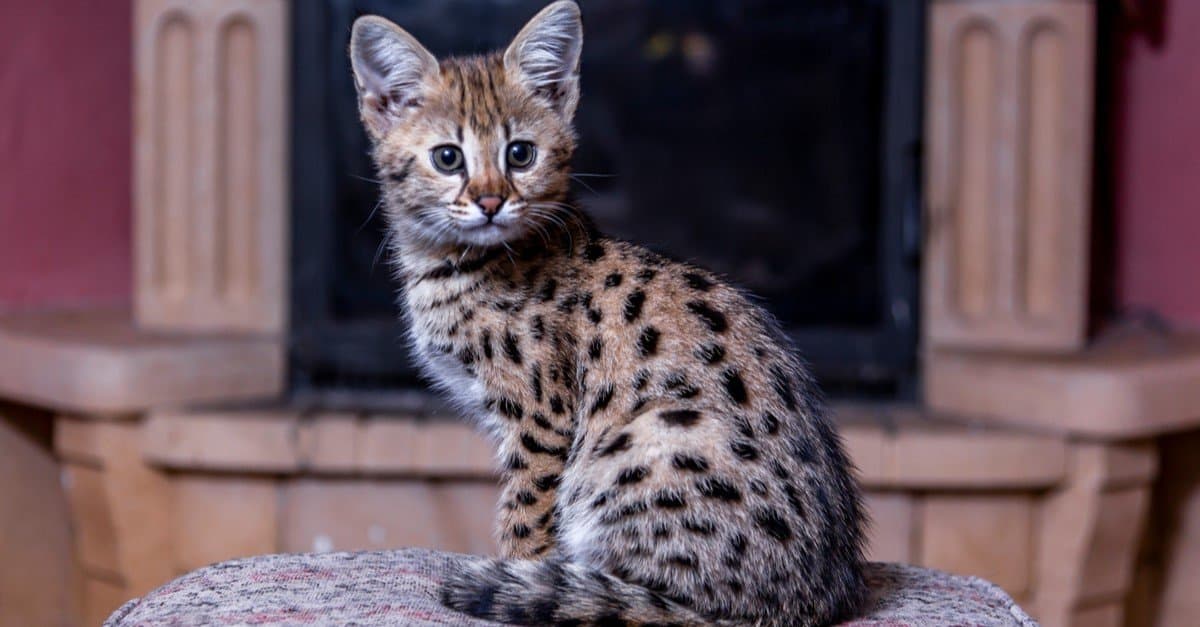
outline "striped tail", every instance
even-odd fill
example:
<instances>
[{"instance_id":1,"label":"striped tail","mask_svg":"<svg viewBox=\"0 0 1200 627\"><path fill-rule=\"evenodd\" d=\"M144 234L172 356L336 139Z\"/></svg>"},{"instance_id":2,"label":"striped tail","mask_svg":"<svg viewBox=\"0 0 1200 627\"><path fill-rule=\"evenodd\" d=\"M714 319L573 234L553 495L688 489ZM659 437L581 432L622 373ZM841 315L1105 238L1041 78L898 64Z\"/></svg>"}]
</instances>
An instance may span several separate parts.
<instances>
[{"instance_id":1,"label":"striped tail","mask_svg":"<svg viewBox=\"0 0 1200 627\"><path fill-rule=\"evenodd\" d=\"M446 606L474 616L499 622L527 625L663 625L684 626L717 624L649 589L629 583L601 571L557 558L542 560L485 560L465 566L447 578L441 591L442 601Z\"/></svg>"}]
</instances>

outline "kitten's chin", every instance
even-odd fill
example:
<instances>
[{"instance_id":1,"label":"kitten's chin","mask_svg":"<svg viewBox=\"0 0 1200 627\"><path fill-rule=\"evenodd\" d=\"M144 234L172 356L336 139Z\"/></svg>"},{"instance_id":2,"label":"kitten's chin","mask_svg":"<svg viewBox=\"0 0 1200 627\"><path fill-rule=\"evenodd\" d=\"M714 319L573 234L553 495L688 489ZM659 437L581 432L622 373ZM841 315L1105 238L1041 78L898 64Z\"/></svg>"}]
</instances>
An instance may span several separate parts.
<instances>
[{"instance_id":1,"label":"kitten's chin","mask_svg":"<svg viewBox=\"0 0 1200 627\"><path fill-rule=\"evenodd\" d=\"M488 247L501 245L517 238L519 234L519 228L515 225L503 225L492 222L478 226L454 229L454 235L460 244Z\"/></svg>"}]
</instances>

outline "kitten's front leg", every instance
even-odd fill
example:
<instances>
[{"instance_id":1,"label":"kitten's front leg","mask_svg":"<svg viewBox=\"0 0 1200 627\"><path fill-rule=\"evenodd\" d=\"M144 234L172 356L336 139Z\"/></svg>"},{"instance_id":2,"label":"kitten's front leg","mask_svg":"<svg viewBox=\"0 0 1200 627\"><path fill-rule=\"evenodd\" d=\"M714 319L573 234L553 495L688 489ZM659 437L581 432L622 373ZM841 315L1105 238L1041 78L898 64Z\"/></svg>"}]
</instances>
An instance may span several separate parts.
<instances>
[{"instance_id":1,"label":"kitten's front leg","mask_svg":"<svg viewBox=\"0 0 1200 627\"><path fill-rule=\"evenodd\" d=\"M517 429L504 438L502 445L503 462L502 489L497 529L501 557L534 559L544 556L555 547L557 523L555 507L557 491L562 474L569 446L561 435L547 431Z\"/></svg>"}]
</instances>

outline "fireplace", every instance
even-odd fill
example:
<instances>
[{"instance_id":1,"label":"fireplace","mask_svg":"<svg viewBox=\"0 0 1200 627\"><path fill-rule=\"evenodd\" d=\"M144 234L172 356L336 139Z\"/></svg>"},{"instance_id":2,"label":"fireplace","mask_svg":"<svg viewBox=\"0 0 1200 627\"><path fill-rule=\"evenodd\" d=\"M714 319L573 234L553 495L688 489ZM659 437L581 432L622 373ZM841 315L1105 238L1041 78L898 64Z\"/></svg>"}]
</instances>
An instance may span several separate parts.
<instances>
[{"instance_id":1,"label":"fireplace","mask_svg":"<svg viewBox=\"0 0 1200 627\"><path fill-rule=\"evenodd\" d=\"M715 269L761 296L790 332L826 388L860 394L904 395L915 375L920 120L923 5L922 0L829 0L799 3L588 0L582 3L586 35L583 62L583 96L576 120L581 142L575 160L577 198L607 231ZM395 389L416 381L394 304L396 287L381 252L384 233L366 138L358 123L354 89L345 53L352 21L364 12L382 14L404 26L436 54L480 52L503 47L543 0L322 1L293 4L292 248L290 378L298 394Z\"/></svg>"}]
</instances>

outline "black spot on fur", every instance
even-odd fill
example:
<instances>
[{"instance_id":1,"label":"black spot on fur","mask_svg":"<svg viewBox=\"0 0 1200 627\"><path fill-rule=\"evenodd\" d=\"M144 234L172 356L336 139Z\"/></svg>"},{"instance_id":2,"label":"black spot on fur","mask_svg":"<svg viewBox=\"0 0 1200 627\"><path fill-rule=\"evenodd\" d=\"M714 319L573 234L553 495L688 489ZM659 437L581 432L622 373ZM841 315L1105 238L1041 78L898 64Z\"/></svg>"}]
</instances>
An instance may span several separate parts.
<instances>
[{"instance_id":1,"label":"black spot on fur","mask_svg":"<svg viewBox=\"0 0 1200 627\"><path fill-rule=\"evenodd\" d=\"M524 490L517 493L515 496L516 501L521 504L527 506L532 505L537 502L537 496L531 492L526 490Z\"/></svg>"},{"instance_id":2,"label":"black spot on fur","mask_svg":"<svg viewBox=\"0 0 1200 627\"><path fill-rule=\"evenodd\" d=\"M631 407L631 413L636 413L640 411L649 401L648 397L638 396Z\"/></svg>"},{"instance_id":3,"label":"black spot on fur","mask_svg":"<svg viewBox=\"0 0 1200 627\"><path fill-rule=\"evenodd\" d=\"M515 453L509 455L504 464L506 470L513 471L524 470L528 468L527 462L522 457Z\"/></svg>"},{"instance_id":4,"label":"black spot on fur","mask_svg":"<svg viewBox=\"0 0 1200 627\"><path fill-rule=\"evenodd\" d=\"M655 523L652 528L652 532L655 537L660 539L669 537L671 535L671 531L670 527L663 523Z\"/></svg>"},{"instance_id":5,"label":"black spot on fur","mask_svg":"<svg viewBox=\"0 0 1200 627\"><path fill-rule=\"evenodd\" d=\"M643 328L638 338L637 343L639 354L644 358L656 353L660 336L660 332L653 327L648 327Z\"/></svg>"},{"instance_id":6,"label":"black spot on fur","mask_svg":"<svg viewBox=\"0 0 1200 627\"><path fill-rule=\"evenodd\" d=\"M590 415L594 415L607 407L612 400L615 390L613 384L607 384L600 388L590 411Z\"/></svg>"},{"instance_id":7,"label":"black spot on fur","mask_svg":"<svg viewBox=\"0 0 1200 627\"><path fill-rule=\"evenodd\" d=\"M727 369L722 374L723 384L727 394L733 401L739 404L745 404L749 398L743 381L737 370L731 369Z\"/></svg>"},{"instance_id":8,"label":"black spot on fur","mask_svg":"<svg viewBox=\"0 0 1200 627\"><path fill-rule=\"evenodd\" d=\"M567 451L565 447L552 447L544 444L539 441L531 434L527 433L523 433L520 439L522 446L531 453L548 455L564 459L566 458Z\"/></svg>"},{"instance_id":9,"label":"black spot on fur","mask_svg":"<svg viewBox=\"0 0 1200 627\"><path fill-rule=\"evenodd\" d=\"M657 275L657 271L653 269L649 268L643 268L637 273L636 277L638 281L644 284L650 281Z\"/></svg>"},{"instance_id":10,"label":"black spot on fur","mask_svg":"<svg viewBox=\"0 0 1200 627\"><path fill-rule=\"evenodd\" d=\"M563 313L569 313L574 310L575 306L579 303L579 295L573 293L565 296L560 300L557 306L557 310Z\"/></svg>"},{"instance_id":11,"label":"black spot on fur","mask_svg":"<svg viewBox=\"0 0 1200 627\"><path fill-rule=\"evenodd\" d=\"M673 457L672 461L673 467L679 470L686 470L700 473L707 472L709 468L709 462L703 457L698 455L682 453L676 453Z\"/></svg>"},{"instance_id":12,"label":"black spot on fur","mask_svg":"<svg viewBox=\"0 0 1200 627\"><path fill-rule=\"evenodd\" d=\"M549 400L550 410L556 415L562 415L565 411L564 402L560 395L554 393Z\"/></svg>"},{"instance_id":13,"label":"black spot on fur","mask_svg":"<svg viewBox=\"0 0 1200 627\"><path fill-rule=\"evenodd\" d=\"M602 319L602 313L599 309L589 308L587 312L587 316L589 320L592 324L599 324Z\"/></svg>"},{"instance_id":14,"label":"black spot on fur","mask_svg":"<svg viewBox=\"0 0 1200 627\"><path fill-rule=\"evenodd\" d=\"M765 482L758 479L753 479L748 482L748 484L751 490L755 495L764 496L768 493L768 488Z\"/></svg>"},{"instance_id":15,"label":"black spot on fur","mask_svg":"<svg viewBox=\"0 0 1200 627\"><path fill-rule=\"evenodd\" d=\"M595 262L605 255L606 251L603 245L598 242L591 242L584 248L583 255L584 259L590 262Z\"/></svg>"},{"instance_id":16,"label":"black spot on fur","mask_svg":"<svg viewBox=\"0 0 1200 627\"><path fill-rule=\"evenodd\" d=\"M725 350L721 345L714 343L710 343L697 348L694 354L699 359L710 365L720 363L726 356Z\"/></svg>"},{"instance_id":17,"label":"black spot on fur","mask_svg":"<svg viewBox=\"0 0 1200 627\"><path fill-rule=\"evenodd\" d=\"M791 538L792 533L789 526L780 514L773 510L765 508L759 508L754 514L754 521L762 530L772 537L781 542L785 542Z\"/></svg>"},{"instance_id":18,"label":"black spot on fur","mask_svg":"<svg viewBox=\"0 0 1200 627\"><path fill-rule=\"evenodd\" d=\"M730 443L731 450L741 459L747 461L753 461L758 459L759 453L755 447L746 442L740 440L736 440Z\"/></svg>"},{"instance_id":19,"label":"black spot on fur","mask_svg":"<svg viewBox=\"0 0 1200 627\"><path fill-rule=\"evenodd\" d=\"M754 439L754 431L748 419L742 415L736 415L733 419L739 433L746 438Z\"/></svg>"},{"instance_id":20,"label":"black spot on fur","mask_svg":"<svg viewBox=\"0 0 1200 627\"><path fill-rule=\"evenodd\" d=\"M493 350L491 342L491 336L490 331L484 329L481 334L481 345L482 351L485 357L489 361L493 359Z\"/></svg>"},{"instance_id":21,"label":"black spot on fur","mask_svg":"<svg viewBox=\"0 0 1200 627\"><path fill-rule=\"evenodd\" d=\"M531 335L535 341L541 341L545 336L545 325L544 318L540 315L535 315L532 320L531 329Z\"/></svg>"},{"instance_id":22,"label":"black spot on fur","mask_svg":"<svg viewBox=\"0 0 1200 627\"><path fill-rule=\"evenodd\" d=\"M788 409L791 410L796 410L796 402L792 383L790 379L780 366L775 365L771 367L772 387Z\"/></svg>"},{"instance_id":23,"label":"black spot on fur","mask_svg":"<svg viewBox=\"0 0 1200 627\"><path fill-rule=\"evenodd\" d=\"M640 316L646 299L646 294L641 290L635 290L627 296L624 303L623 312L626 322L632 322Z\"/></svg>"},{"instance_id":24,"label":"black spot on fur","mask_svg":"<svg viewBox=\"0 0 1200 627\"><path fill-rule=\"evenodd\" d=\"M640 391L644 389L649 381L650 375L649 371L645 369L639 369L635 374L633 386L635 390Z\"/></svg>"},{"instance_id":25,"label":"black spot on fur","mask_svg":"<svg viewBox=\"0 0 1200 627\"><path fill-rule=\"evenodd\" d=\"M556 294L558 285L556 280L553 278L548 278L542 287L539 293L539 296L542 302L548 302L554 299Z\"/></svg>"},{"instance_id":26,"label":"black spot on fur","mask_svg":"<svg viewBox=\"0 0 1200 627\"><path fill-rule=\"evenodd\" d=\"M534 423L541 428L547 430L553 430L554 428L545 415L535 411L531 416Z\"/></svg>"},{"instance_id":27,"label":"black spot on fur","mask_svg":"<svg viewBox=\"0 0 1200 627\"><path fill-rule=\"evenodd\" d=\"M748 541L745 535L741 533L737 533L730 538L730 545L735 555L742 556L745 552L748 545Z\"/></svg>"},{"instance_id":28,"label":"black spot on fur","mask_svg":"<svg viewBox=\"0 0 1200 627\"><path fill-rule=\"evenodd\" d=\"M606 505L608 501L609 497L607 492L602 492L591 502L590 507L593 509L598 509Z\"/></svg>"},{"instance_id":29,"label":"black spot on fur","mask_svg":"<svg viewBox=\"0 0 1200 627\"><path fill-rule=\"evenodd\" d=\"M722 333L728 329L728 323L724 314L714 309L707 303L700 301L690 301L687 305L688 310L694 315L702 320L711 331L718 333Z\"/></svg>"},{"instance_id":30,"label":"black spot on fur","mask_svg":"<svg viewBox=\"0 0 1200 627\"><path fill-rule=\"evenodd\" d=\"M612 524L633 516L641 514L647 511L648 507L646 503L641 501L638 501L628 504L615 511L610 511L604 514L601 518L601 522L605 524Z\"/></svg>"},{"instance_id":31,"label":"black spot on fur","mask_svg":"<svg viewBox=\"0 0 1200 627\"><path fill-rule=\"evenodd\" d=\"M604 283L604 288L612 288L616 287L620 285L624 277L619 273L615 272L606 276Z\"/></svg>"},{"instance_id":32,"label":"black spot on fur","mask_svg":"<svg viewBox=\"0 0 1200 627\"><path fill-rule=\"evenodd\" d=\"M557 487L559 485L561 478L559 474L548 474L537 478L533 482L535 487L540 491L545 492Z\"/></svg>"},{"instance_id":33,"label":"black spot on fur","mask_svg":"<svg viewBox=\"0 0 1200 627\"><path fill-rule=\"evenodd\" d=\"M766 432L770 435L775 435L779 432L780 423L777 417L772 412L766 412L762 418Z\"/></svg>"},{"instance_id":34,"label":"black spot on fur","mask_svg":"<svg viewBox=\"0 0 1200 627\"><path fill-rule=\"evenodd\" d=\"M807 519L807 513L796 489L791 483L783 483L784 491L789 504L798 517L802 520Z\"/></svg>"},{"instance_id":35,"label":"black spot on fur","mask_svg":"<svg viewBox=\"0 0 1200 627\"><path fill-rule=\"evenodd\" d=\"M700 390L691 384L683 373L674 373L668 377L664 382L665 389L672 392L678 398L685 399L692 398L700 394Z\"/></svg>"},{"instance_id":36,"label":"black spot on fur","mask_svg":"<svg viewBox=\"0 0 1200 627\"><path fill-rule=\"evenodd\" d=\"M532 531L527 525L523 524L518 524L513 526L512 531L513 536L520 538L526 538L531 535Z\"/></svg>"},{"instance_id":37,"label":"black spot on fur","mask_svg":"<svg viewBox=\"0 0 1200 627\"><path fill-rule=\"evenodd\" d=\"M696 556L691 553L680 553L669 556L665 559L668 564L688 569L696 569L698 562Z\"/></svg>"},{"instance_id":38,"label":"black spot on fur","mask_svg":"<svg viewBox=\"0 0 1200 627\"><path fill-rule=\"evenodd\" d=\"M601 449L596 455L603 457L612 455L616 453L624 451L630 448L631 442L631 437L626 433L621 433L610 443Z\"/></svg>"},{"instance_id":39,"label":"black spot on fur","mask_svg":"<svg viewBox=\"0 0 1200 627\"><path fill-rule=\"evenodd\" d=\"M454 275L455 271L453 264L448 260L436 268L424 274L421 278L423 280L433 280L444 279Z\"/></svg>"},{"instance_id":40,"label":"black spot on fur","mask_svg":"<svg viewBox=\"0 0 1200 627\"><path fill-rule=\"evenodd\" d=\"M787 479L790 475L781 463L777 460L771 462L772 471L777 478L782 479Z\"/></svg>"},{"instance_id":41,"label":"black spot on fur","mask_svg":"<svg viewBox=\"0 0 1200 627\"><path fill-rule=\"evenodd\" d=\"M512 399L503 396L502 398L496 399L493 403L496 410L509 419L518 420L524 416L524 410L521 405Z\"/></svg>"},{"instance_id":42,"label":"black spot on fur","mask_svg":"<svg viewBox=\"0 0 1200 627\"><path fill-rule=\"evenodd\" d=\"M458 352L457 357L464 366L472 366L478 359L478 354L473 347L467 346Z\"/></svg>"},{"instance_id":43,"label":"black spot on fur","mask_svg":"<svg viewBox=\"0 0 1200 627\"><path fill-rule=\"evenodd\" d=\"M797 434L789 443L792 454L803 464L811 464L817 461L817 454L816 449L810 437L804 434Z\"/></svg>"},{"instance_id":44,"label":"black spot on fur","mask_svg":"<svg viewBox=\"0 0 1200 627\"><path fill-rule=\"evenodd\" d=\"M681 509L686 507L686 501L682 494L671 490L664 490L655 495L654 500L655 507L666 509Z\"/></svg>"},{"instance_id":45,"label":"black spot on fur","mask_svg":"<svg viewBox=\"0 0 1200 627\"><path fill-rule=\"evenodd\" d=\"M535 400L540 403L543 396L542 378L540 365L535 364L531 372L531 379L530 384L535 397Z\"/></svg>"},{"instance_id":46,"label":"black spot on fur","mask_svg":"<svg viewBox=\"0 0 1200 627\"><path fill-rule=\"evenodd\" d=\"M703 496L725 501L734 502L741 500L741 492L737 488L727 481L719 478L706 477L696 481L696 487Z\"/></svg>"},{"instance_id":47,"label":"black spot on fur","mask_svg":"<svg viewBox=\"0 0 1200 627\"><path fill-rule=\"evenodd\" d=\"M598 336L592 339L589 345L588 352L589 358L593 360L599 359L602 354L603 348L603 340Z\"/></svg>"},{"instance_id":48,"label":"black spot on fur","mask_svg":"<svg viewBox=\"0 0 1200 627\"><path fill-rule=\"evenodd\" d=\"M639 483L647 477L650 473L650 469L644 465L635 467L623 469L619 474L616 481L617 485L626 485Z\"/></svg>"},{"instance_id":49,"label":"black spot on fur","mask_svg":"<svg viewBox=\"0 0 1200 627\"><path fill-rule=\"evenodd\" d=\"M659 413L659 418L669 425L678 426L690 427L696 424L701 417L701 412L693 410L670 410Z\"/></svg>"},{"instance_id":50,"label":"black spot on fur","mask_svg":"<svg viewBox=\"0 0 1200 627\"><path fill-rule=\"evenodd\" d=\"M705 536L712 535L716 529L715 523L711 520L703 519L684 518L681 522L681 526L686 530L696 534Z\"/></svg>"},{"instance_id":51,"label":"black spot on fur","mask_svg":"<svg viewBox=\"0 0 1200 627\"><path fill-rule=\"evenodd\" d=\"M688 272L683 275L683 277L688 286L693 289L704 292L708 291L713 287L714 283L709 279L698 273L692 272Z\"/></svg>"}]
</instances>

